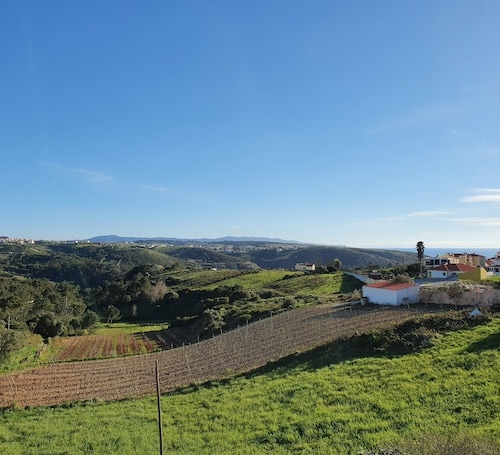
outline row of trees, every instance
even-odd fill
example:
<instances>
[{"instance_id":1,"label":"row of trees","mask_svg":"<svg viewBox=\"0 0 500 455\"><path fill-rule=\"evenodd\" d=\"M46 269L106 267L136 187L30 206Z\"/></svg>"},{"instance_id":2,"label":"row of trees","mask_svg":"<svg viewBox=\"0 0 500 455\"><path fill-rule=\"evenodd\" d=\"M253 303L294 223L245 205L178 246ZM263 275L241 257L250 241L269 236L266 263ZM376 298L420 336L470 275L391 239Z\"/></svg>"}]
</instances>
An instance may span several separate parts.
<instances>
[{"instance_id":1,"label":"row of trees","mask_svg":"<svg viewBox=\"0 0 500 455\"><path fill-rule=\"evenodd\" d=\"M95 324L99 320L99 316L88 308L80 294L77 286L67 282L55 283L45 279L30 279L0 278L0 361L4 359L9 353L17 347L26 331L39 334L45 338L76 333Z\"/></svg>"},{"instance_id":2,"label":"row of trees","mask_svg":"<svg viewBox=\"0 0 500 455\"><path fill-rule=\"evenodd\" d=\"M89 310L80 294L78 287L68 282L57 283L44 279L14 279L0 278L0 325L9 330L29 328L32 333L38 333L45 337L73 333L78 330L92 325L96 319L96 314Z\"/></svg>"}]
</instances>

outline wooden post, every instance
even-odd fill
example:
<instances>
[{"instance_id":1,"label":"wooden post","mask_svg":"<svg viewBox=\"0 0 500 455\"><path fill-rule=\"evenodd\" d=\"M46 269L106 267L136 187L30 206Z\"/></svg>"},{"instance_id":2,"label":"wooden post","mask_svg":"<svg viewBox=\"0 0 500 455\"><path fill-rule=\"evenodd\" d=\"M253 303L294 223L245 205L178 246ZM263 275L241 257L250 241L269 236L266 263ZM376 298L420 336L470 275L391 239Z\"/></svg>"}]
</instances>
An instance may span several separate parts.
<instances>
[{"instance_id":1,"label":"wooden post","mask_svg":"<svg viewBox=\"0 0 500 455\"><path fill-rule=\"evenodd\" d=\"M158 413L158 421L159 439L160 451L160 455L163 455L163 438L162 423L161 400L160 385L159 370L158 363L158 359L155 360L156 378L157 401Z\"/></svg>"}]
</instances>

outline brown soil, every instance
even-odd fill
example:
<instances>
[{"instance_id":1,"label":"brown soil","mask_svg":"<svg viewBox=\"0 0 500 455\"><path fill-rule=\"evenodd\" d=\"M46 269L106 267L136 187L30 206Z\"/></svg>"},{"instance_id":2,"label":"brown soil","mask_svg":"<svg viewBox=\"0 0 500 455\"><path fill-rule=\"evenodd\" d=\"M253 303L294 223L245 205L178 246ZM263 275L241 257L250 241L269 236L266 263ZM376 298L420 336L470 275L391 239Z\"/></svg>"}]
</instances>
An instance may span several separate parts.
<instances>
[{"instance_id":1,"label":"brown soil","mask_svg":"<svg viewBox=\"0 0 500 455\"><path fill-rule=\"evenodd\" d=\"M220 379L239 373L247 372L262 366L271 361L299 352L303 352L339 338L399 322L431 310L420 306L402 308L318 305L290 311L244 326L211 339L173 349L142 355L110 359L54 364L19 372L11 373L0 376L0 408L10 407L47 406L85 400L113 400L154 395L156 388L155 364L157 360L160 373L160 385L162 392L197 383Z\"/></svg>"}]
</instances>

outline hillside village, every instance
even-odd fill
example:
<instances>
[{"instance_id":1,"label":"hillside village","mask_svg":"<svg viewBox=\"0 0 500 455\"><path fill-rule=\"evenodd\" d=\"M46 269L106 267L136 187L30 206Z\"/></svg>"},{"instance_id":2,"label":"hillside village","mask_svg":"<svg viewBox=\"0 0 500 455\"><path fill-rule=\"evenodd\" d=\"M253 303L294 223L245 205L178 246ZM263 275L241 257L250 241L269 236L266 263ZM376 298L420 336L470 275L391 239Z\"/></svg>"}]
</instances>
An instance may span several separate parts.
<instances>
[{"instance_id":1,"label":"hillside village","mask_svg":"<svg viewBox=\"0 0 500 455\"><path fill-rule=\"evenodd\" d=\"M396 280L383 280L380 274L373 273L368 276L362 289L363 302L385 305L403 305L417 302L462 305L489 305L500 302L500 291L480 284L483 280L493 276L500 276L500 251L494 257L490 258L474 253L448 253L434 257L425 259L425 265L426 275L409 282L403 282Z\"/></svg>"}]
</instances>

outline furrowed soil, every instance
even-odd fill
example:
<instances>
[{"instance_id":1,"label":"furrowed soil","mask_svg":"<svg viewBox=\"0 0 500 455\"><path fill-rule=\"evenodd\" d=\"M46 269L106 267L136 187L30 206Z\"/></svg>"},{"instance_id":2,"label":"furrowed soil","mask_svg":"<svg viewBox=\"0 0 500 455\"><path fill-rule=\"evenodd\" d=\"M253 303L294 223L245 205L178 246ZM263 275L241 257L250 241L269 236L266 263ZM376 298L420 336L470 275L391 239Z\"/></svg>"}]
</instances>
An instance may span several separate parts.
<instances>
[{"instance_id":1,"label":"furrowed soil","mask_svg":"<svg viewBox=\"0 0 500 455\"><path fill-rule=\"evenodd\" d=\"M164 392L186 386L224 378L253 370L270 362L298 352L303 352L337 339L398 323L413 317L438 310L432 307L414 306L410 308L386 307L336 306L325 304L285 312L253 323L204 341L169 350L141 355L110 359L59 363L0 376L0 408L13 407L48 406L86 400L114 400L147 396L156 393L156 363L160 374L160 390Z\"/></svg>"}]
</instances>

